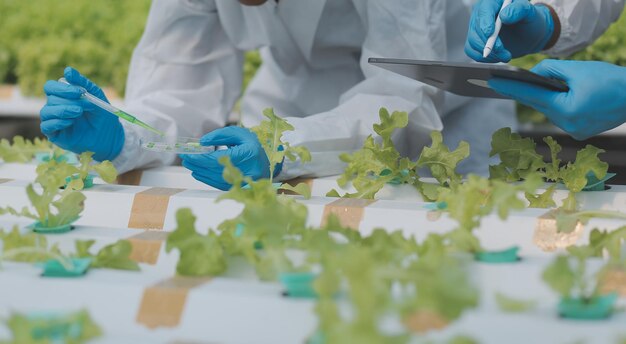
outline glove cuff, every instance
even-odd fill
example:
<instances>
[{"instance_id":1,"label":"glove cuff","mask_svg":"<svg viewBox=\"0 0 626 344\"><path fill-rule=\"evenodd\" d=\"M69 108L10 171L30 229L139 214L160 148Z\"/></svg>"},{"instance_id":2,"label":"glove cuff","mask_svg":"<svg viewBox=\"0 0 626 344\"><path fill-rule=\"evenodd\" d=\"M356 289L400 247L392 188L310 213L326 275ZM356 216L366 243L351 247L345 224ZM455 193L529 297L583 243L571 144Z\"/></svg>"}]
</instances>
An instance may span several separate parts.
<instances>
[{"instance_id":1,"label":"glove cuff","mask_svg":"<svg viewBox=\"0 0 626 344\"><path fill-rule=\"evenodd\" d=\"M541 51L547 50L553 47L557 42L560 36L561 32L561 24L558 16L556 12L550 5L543 3L536 3L537 10L541 12L545 19L547 30L548 31L542 42L541 47Z\"/></svg>"}]
</instances>

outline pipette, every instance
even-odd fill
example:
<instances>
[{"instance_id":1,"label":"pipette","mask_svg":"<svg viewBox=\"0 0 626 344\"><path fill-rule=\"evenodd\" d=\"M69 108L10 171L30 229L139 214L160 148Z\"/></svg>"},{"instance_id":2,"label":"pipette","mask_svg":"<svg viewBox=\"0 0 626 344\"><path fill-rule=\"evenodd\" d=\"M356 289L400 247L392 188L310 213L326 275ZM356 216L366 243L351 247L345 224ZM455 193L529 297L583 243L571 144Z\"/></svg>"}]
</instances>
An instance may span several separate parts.
<instances>
[{"instance_id":1,"label":"pipette","mask_svg":"<svg viewBox=\"0 0 626 344\"><path fill-rule=\"evenodd\" d=\"M162 132L143 122L130 114L119 109L91 94L84 88L76 85L71 86L77 87L81 90L82 94L82 98L88 101L98 107L122 119L146 129L155 133L161 136L165 136L166 135ZM59 82L71 85L65 78L60 78Z\"/></svg>"}]
</instances>

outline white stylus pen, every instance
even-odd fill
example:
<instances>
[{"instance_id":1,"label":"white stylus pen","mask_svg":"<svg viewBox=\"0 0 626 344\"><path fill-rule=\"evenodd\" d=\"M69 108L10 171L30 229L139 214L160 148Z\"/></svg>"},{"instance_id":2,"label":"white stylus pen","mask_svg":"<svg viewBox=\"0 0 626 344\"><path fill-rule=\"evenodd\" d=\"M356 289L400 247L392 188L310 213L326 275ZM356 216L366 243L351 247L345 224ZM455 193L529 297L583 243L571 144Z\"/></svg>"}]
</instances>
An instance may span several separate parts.
<instances>
[{"instance_id":1,"label":"white stylus pen","mask_svg":"<svg viewBox=\"0 0 626 344\"><path fill-rule=\"evenodd\" d=\"M504 0L504 1L496 19L495 28L494 32L488 39L483 52L483 58L487 58L491 53L501 30L502 26L502 22L500 18L500 13L503 9L511 4L512 0Z\"/></svg>"}]
</instances>

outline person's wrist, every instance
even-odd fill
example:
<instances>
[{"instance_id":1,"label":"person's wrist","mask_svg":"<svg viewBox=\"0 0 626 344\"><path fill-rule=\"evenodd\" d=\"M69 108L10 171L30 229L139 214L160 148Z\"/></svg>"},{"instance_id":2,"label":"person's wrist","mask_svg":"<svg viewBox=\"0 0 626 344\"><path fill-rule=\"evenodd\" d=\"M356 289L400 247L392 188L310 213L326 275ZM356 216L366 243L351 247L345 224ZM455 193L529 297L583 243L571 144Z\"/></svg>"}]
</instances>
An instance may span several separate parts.
<instances>
[{"instance_id":1,"label":"person's wrist","mask_svg":"<svg viewBox=\"0 0 626 344\"><path fill-rule=\"evenodd\" d=\"M561 32L561 25L560 21L556 12L550 5L542 3L538 3L536 6L537 9L541 14L544 19L546 26L546 33L544 39L541 43L541 50L547 50L553 47L557 42L560 36Z\"/></svg>"}]
</instances>

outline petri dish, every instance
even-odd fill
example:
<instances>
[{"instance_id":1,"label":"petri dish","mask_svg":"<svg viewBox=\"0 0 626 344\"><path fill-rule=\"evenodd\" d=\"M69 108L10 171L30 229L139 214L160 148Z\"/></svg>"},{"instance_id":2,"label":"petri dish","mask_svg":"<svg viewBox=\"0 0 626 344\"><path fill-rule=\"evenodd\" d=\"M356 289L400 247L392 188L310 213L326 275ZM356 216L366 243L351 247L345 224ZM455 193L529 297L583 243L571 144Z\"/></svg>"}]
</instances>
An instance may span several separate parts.
<instances>
[{"instance_id":1,"label":"petri dish","mask_svg":"<svg viewBox=\"0 0 626 344\"><path fill-rule=\"evenodd\" d=\"M170 138L164 137L162 138L152 138L154 139L142 138L140 141L141 147L145 150L164 153L185 154L205 154L214 151L214 146L202 146L199 141L199 139L194 138L182 137Z\"/></svg>"}]
</instances>

